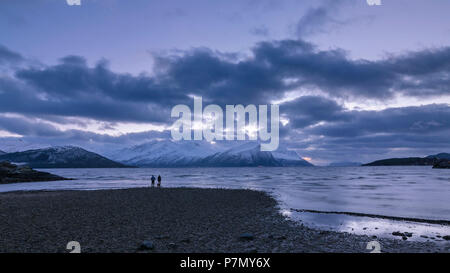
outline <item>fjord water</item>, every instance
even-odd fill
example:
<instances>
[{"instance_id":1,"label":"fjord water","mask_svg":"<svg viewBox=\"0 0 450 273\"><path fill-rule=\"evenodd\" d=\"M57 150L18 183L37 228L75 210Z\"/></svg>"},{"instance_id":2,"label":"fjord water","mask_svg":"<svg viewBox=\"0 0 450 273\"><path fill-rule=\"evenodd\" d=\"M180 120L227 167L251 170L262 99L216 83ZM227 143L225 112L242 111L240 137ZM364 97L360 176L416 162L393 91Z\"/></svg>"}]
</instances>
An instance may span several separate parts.
<instances>
[{"instance_id":1,"label":"fjord water","mask_svg":"<svg viewBox=\"0 0 450 273\"><path fill-rule=\"evenodd\" d=\"M293 218L308 224L345 231L356 232L372 228L374 234L390 231L391 221L370 218L341 215L324 215L312 213L295 213L290 209L306 209L310 210L350 212L402 217L450 221L450 171L445 169L433 169L428 166L398 166L394 167L285 167L281 168L271 167L243 168L163 168L159 169L145 168L121 169L45 169L41 170L77 180L70 181L42 182L0 185L0 192L24 190L92 190L149 186L149 176L160 174L163 179L162 183L163 187L244 188L267 191L279 201L281 209ZM436 225L419 224L409 228L433 230ZM449 231L449 226L438 228L436 233Z\"/></svg>"}]
</instances>

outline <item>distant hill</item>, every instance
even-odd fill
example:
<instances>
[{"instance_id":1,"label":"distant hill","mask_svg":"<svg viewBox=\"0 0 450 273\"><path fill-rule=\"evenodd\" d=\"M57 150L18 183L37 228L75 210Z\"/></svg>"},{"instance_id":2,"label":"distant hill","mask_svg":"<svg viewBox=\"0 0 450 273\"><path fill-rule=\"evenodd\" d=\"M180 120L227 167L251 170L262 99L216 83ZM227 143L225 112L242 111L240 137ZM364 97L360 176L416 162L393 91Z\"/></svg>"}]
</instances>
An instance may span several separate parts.
<instances>
[{"instance_id":1,"label":"distant hill","mask_svg":"<svg viewBox=\"0 0 450 273\"><path fill-rule=\"evenodd\" d=\"M90 152L78 147L70 146L64 146L62 147L55 147L40 149L29 150L21 152L8 153L0 155L0 161L4 161L4 160L20 164L25 164L33 168L120 168L127 167L126 165L116 162L95 153Z\"/></svg>"},{"instance_id":2,"label":"distant hill","mask_svg":"<svg viewBox=\"0 0 450 273\"><path fill-rule=\"evenodd\" d=\"M330 167L349 167L360 166L363 164L360 162L333 162L328 165Z\"/></svg>"},{"instance_id":3,"label":"distant hill","mask_svg":"<svg viewBox=\"0 0 450 273\"><path fill-rule=\"evenodd\" d=\"M398 158L384 159L365 164L362 166L431 166L442 160L450 160L450 154L446 153L441 153L434 155L430 155L426 157L418 157Z\"/></svg>"}]
</instances>

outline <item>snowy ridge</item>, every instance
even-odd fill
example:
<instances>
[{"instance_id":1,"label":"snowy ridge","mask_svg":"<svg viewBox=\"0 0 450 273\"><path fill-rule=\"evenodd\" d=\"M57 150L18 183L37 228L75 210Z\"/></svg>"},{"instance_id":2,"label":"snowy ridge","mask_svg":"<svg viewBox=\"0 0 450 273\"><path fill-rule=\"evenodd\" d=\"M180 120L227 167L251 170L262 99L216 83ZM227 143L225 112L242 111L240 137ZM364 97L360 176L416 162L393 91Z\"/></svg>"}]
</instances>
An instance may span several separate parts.
<instances>
[{"instance_id":1,"label":"snowy ridge","mask_svg":"<svg viewBox=\"0 0 450 273\"><path fill-rule=\"evenodd\" d=\"M179 142L168 140L164 140L162 141L153 141L132 147L119 150L108 155L111 158L117 161L132 165L152 167L153 166L188 166L205 157L218 152L221 149L207 142L201 141L189 141Z\"/></svg>"},{"instance_id":2,"label":"snowy ridge","mask_svg":"<svg viewBox=\"0 0 450 273\"><path fill-rule=\"evenodd\" d=\"M290 150L285 147L280 147L277 151L271 152L265 151L261 151L260 143L255 141L217 142L215 145L205 141L178 141L165 140L161 141L153 141L107 154L110 158L128 165L132 165L144 167L215 167L238 166L311 166L311 164L302 159L295 151Z\"/></svg>"}]
</instances>

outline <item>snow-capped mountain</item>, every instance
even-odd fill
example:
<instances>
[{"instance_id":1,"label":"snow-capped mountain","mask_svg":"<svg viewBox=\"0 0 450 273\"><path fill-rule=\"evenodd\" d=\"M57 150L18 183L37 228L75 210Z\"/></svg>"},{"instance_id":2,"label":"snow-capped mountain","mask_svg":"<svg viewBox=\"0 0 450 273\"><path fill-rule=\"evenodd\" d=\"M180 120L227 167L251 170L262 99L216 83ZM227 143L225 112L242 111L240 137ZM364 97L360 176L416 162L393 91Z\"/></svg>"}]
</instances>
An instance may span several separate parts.
<instances>
[{"instance_id":1,"label":"snow-capped mountain","mask_svg":"<svg viewBox=\"0 0 450 273\"><path fill-rule=\"evenodd\" d=\"M295 151L291 151L284 147L281 147L275 151L261 151L261 144L257 142L247 142L222 152L214 154L203 159L198 163L199 166L218 167L237 167L268 166L276 166L280 167L293 166L311 166L313 165L299 157Z\"/></svg>"},{"instance_id":2,"label":"snow-capped mountain","mask_svg":"<svg viewBox=\"0 0 450 273\"><path fill-rule=\"evenodd\" d=\"M280 147L275 151L271 152L274 157L277 161L281 163L282 166L312 166L314 165L299 156L297 152L293 150L289 150L286 146L282 145L280 145Z\"/></svg>"},{"instance_id":3,"label":"snow-capped mountain","mask_svg":"<svg viewBox=\"0 0 450 273\"><path fill-rule=\"evenodd\" d=\"M157 140L129 148L121 149L115 152L104 154L108 157L125 164L144 167L175 167L192 166L201 159L220 151L220 147L205 141L182 141L178 142L169 140L155 141Z\"/></svg>"},{"instance_id":4,"label":"snow-capped mountain","mask_svg":"<svg viewBox=\"0 0 450 273\"><path fill-rule=\"evenodd\" d=\"M281 166L276 160L271 152L263 151L260 150L260 143L253 143L249 142L232 148L225 151L207 157L198 162L198 165L202 166L215 167L229 167L252 166Z\"/></svg>"},{"instance_id":5,"label":"snow-capped mountain","mask_svg":"<svg viewBox=\"0 0 450 273\"><path fill-rule=\"evenodd\" d=\"M294 151L289 150L285 147L280 147L276 152L260 151L260 143L253 141L217 142L215 145L205 141L178 141L164 140L162 141L154 141L129 148L121 149L115 152L106 154L106 156L124 164L145 167L222 167L265 166L313 166L310 163L304 160Z\"/></svg>"},{"instance_id":6,"label":"snow-capped mountain","mask_svg":"<svg viewBox=\"0 0 450 273\"><path fill-rule=\"evenodd\" d=\"M60 147L53 147L41 149L37 149L20 152L9 153L0 155L0 161L6 160L14 163L25 164L33 168L107 168L128 167L120 163L115 162L97 154L90 152L78 147L70 146L64 146Z\"/></svg>"}]
</instances>

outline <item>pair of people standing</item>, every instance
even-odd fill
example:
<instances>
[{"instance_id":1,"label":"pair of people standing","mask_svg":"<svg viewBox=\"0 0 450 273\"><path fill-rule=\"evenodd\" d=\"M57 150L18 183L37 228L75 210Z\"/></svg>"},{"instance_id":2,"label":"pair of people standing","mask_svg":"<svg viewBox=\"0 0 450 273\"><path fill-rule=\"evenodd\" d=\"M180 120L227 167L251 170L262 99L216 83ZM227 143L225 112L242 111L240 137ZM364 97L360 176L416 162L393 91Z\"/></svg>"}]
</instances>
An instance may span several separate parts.
<instances>
[{"instance_id":1,"label":"pair of people standing","mask_svg":"<svg viewBox=\"0 0 450 273\"><path fill-rule=\"evenodd\" d=\"M160 175L158 175L157 182L158 180L157 186L160 187L161 185L161 180L162 180ZM154 175L152 175L151 180L151 185L154 186L155 182L156 179Z\"/></svg>"}]
</instances>

